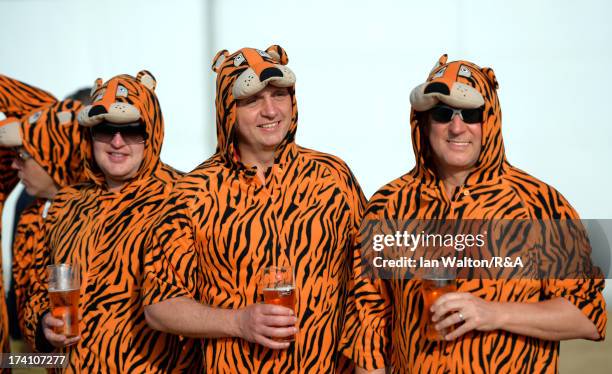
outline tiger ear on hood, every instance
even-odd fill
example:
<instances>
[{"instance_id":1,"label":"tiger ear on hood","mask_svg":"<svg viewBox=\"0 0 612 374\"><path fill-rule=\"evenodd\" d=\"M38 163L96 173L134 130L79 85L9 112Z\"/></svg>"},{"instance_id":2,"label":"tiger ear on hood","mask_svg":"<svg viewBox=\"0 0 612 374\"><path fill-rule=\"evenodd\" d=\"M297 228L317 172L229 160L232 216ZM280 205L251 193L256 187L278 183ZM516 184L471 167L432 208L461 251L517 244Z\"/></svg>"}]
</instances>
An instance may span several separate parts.
<instances>
[{"instance_id":1,"label":"tiger ear on hood","mask_svg":"<svg viewBox=\"0 0 612 374\"><path fill-rule=\"evenodd\" d=\"M221 65L229 55L229 52L225 49L218 51L217 53L213 58L211 67L213 71L213 72L217 73Z\"/></svg>"},{"instance_id":2,"label":"tiger ear on hood","mask_svg":"<svg viewBox=\"0 0 612 374\"><path fill-rule=\"evenodd\" d=\"M90 92L90 97L94 97L93 96L96 90L102 86L103 82L101 78L98 78L95 80Z\"/></svg>"},{"instance_id":3,"label":"tiger ear on hood","mask_svg":"<svg viewBox=\"0 0 612 374\"><path fill-rule=\"evenodd\" d=\"M440 57L432 69L431 68L430 74L439 67L445 64L447 64L446 63L448 59L448 55L446 54L444 54L440 56Z\"/></svg>"},{"instance_id":4,"label":"tiger ear on hood","mask_svg":"<svg viewBox=\"0 0 612 374\"><path fill-rule=\"evenodd\" d=\"M277 45L272 45L266 49L266 51L272 58L280 63L280 64L285 65L288 63L288 56L284 49L281 46Z\"/></svg>"},{"instance_id":5,"label":"tiger ear on hood","mask_svg":"<svg viewBox=\"0 0 612 374\"><path fill-rule=\"evenodd\" d=\"M486 67L485 67L481 69L481 70L487 78L493 87L494 89L498 89L499 85L494 72L492 68Z\"/></svg>"},{"instance_id":6,"label":"tiger ear on hood","mask_svg":"<svg viewBox=\"0 0 612 374\"><path fill-rule=\"evenodd\" d=\"M156 81L155 77L148 71L146 70L142 70L137 73L136 79L152 91L154 91L156 87Z\"/></svg>"}]
</instances>

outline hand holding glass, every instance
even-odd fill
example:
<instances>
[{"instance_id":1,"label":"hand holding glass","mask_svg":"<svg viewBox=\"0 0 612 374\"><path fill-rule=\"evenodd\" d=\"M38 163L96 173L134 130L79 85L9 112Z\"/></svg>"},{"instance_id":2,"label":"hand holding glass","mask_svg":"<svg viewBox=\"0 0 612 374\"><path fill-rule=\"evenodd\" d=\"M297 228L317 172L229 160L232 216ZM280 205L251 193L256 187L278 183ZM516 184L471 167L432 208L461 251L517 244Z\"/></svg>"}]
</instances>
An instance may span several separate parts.
<instances>
[{"instance_id":1,"label":"hand holding glass","mask_svg":"<svg viewBox=\"0 0 612 374\"><path fill-rule=\"evenodd\" d=\"M264 269L261 279L261 287L263 291L264 303L283 306L295 311L295 286L292 267L273 266ZM285 338L277 338L274 340L283 341L294 341L296 336L290 336Z\"/></svg>"},{"instance_id":2,"label":"hand holding glass","mask_svg":"<svg viewBox=\"0 0 612 374\"><path fill-rule=\"evenodd\" d=\"M430 309L437 299L444 294L457 291L455 275L449 272L435 272L422 279L422 293L424 304L424 315L427 319L425 335L428 340L444 340L444 336L452 331L452 327L446 328L439 331L435 330L435 324L432 320L433 314Z\"/></svg>"},{"instance_id":3,"label":"hand holding glass","mask_svg":"<svg viewBox=\"0 0 612 374\"><path fill-rule=\"evenodd\" d=\"M69 264L57 264L55 265L49 265L47 268L49 278L48 283L49 296L51 305L51 313L54 318L63 320L64 325L55 329L56 333L64 335L69 338L74 337L79 335L79 323L78 314L80 291L80 274L77 266Z\"/></svg>"}]
</instances>

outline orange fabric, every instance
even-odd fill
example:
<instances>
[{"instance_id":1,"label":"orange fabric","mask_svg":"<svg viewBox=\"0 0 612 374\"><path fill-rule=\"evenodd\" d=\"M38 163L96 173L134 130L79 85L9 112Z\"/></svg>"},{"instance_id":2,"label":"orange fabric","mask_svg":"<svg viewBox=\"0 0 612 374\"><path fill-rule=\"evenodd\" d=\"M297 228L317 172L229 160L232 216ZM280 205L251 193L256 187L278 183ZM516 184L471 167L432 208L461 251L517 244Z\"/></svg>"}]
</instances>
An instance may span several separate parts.
<instances>
[{"instance_id":1,"label":"orange fabric","mask_svg":"<svg viewBox=\"0 0 612 374\"><path fill-rule=\"evenodd\" d=\"M77 183L85 180L83 165L83 157L80 147L82 132L77 120L77 115L83 106L80 101L66 99L40 108L22 119L20 125L20 133L24 148L32 157L51 177L58 186L64 186Z\"/></svg>"},{"instance_id":2,"label":"orange fabric","mask_svg":"<svg viewBox=\"0 0 612 374\"><path fill-rule=\"evenodd\" d=\"M557 371L559 343L521 336L506 331L472 332L452 342L431 342L422 335L426 317L422 309L421 284L419 280L373 280L362 275L362 266L354 266L356 305L359 317L346 323L343 344L343 352L354 359L356 364L369 370L386 366L399 373L553 373ZM512 166L506 161L501 133L501 112L496 92L496 82L492 69L479 67L464 60L441 65L430 74L428 81L440 70L447 67L446 74L454 74L460 66L470 69L471 78L454 75L454 79L475 87L485 97L482 150L475 169L468 176L465 185L448 198L441 181L437 178L419 118L424 118L413 111L411 118L412 140L417 164L413 170L383 187L370 199L363 222L375 220L440 219L578 219L577 214L565 199L555 189ZM601 336L604 336L606 323L605 302L601 293L604 283L601 279L536 280L532 279L510 280L476 280L458 280L459 291L469 292L488 301L535 302L556 297L564 297L582 311L595 325ZM363 253L356 250L354 264L361 264ZM554 248L562 248L562 243L550 241L543 244Z\"/></svg>"},{"instance_id":3,"label":"orange fabric","mask_svg":"<svg viewBox=\"0 0 612 374\"><path fill-rule=\"evenodd\" d=\"M265 186L260 183L253 170L236 159L233 144L235 117L235 101L231 94L233 79L250 66L246 63L236 67L232 59L245 49L227 57L218 70L217 87L218 152L178 182L160 222L153 231L158 260L147 272L148 286L144 303L151 304L179 296L190 296L202 303L218 308L237 309L262 301L262 290L258 284L260 274L265 267L275 264L293 266L296 283L296 310L299 332L294 343L286 350L274 351L238 338L204 339L204 364L206 373L330 373L350 370L351 363L341 357L337 349L346 310L350 273L350 262L354 237L359 224L365 200L358 184L347 166L337 157L300 147L293 141L297 125L297 109L294 94L292 123L288 135L276 152L274 164L267 174ZM249 56L279 63L271 58L249 50Z\"/></svg>"},{"instance_id":4,"label":"orange fabric","mask_svg":"<svg viewBox=\"0 0 612 374\"><path fill-rule=\"evenodd\" d=\"M13 151L5 149L0 147L0 213L1 213L5 202L8 196L18 181L16 173L10 166L15 156ZM8 314L5 297L4 283L1 270L0 273L0 352L10 352L9 345L9 331ZM0 256L0 271L2 268L2 256ZM6 370L0 369L0 373L9 371ZM2 228L0 216L0 230ZM1 239L1 230L0 232L0 241Z\"/></svg>"},{"instance_id":5,"label":"orange fabric","mask_svg":"<svg viewBox=\"0 0 612 374\"><path fill-rule=\"evenodd\" d=\"M53 103L57 100L49 93L20 81L5 76L0 74L0 110L7 118L11 117L20 119L28 114L37 108ZM0 213L6 199L18 181L16 171L12 170L11 165L12 161L15 156L12 151L0 148ZM0 313L0 352L9 352L8 327L8 317L4 295L4 286L2 274L0 274ZM2 260L0 255L0 270L2 267ZM4 372L1 368L0 372Z\"/></svg>"},{"instance_id":6,"label":"orange fabric","mask_svg":"<svg viewBox=\"0 0 612 374\"><path fill-rule=\"evenodd\" d=\"M84 180L83 167L83 161L79 146L81 133L77 120L77 115L82 106L80 102L72 100L64 100L37 109L23 118L20 124L20 133L24 149L32 156L33 160L46 171L58 187L64 187ZM31 207L25 210L19 218L13 242L13 271L14 285L16 296L19 325L26 341L33 346L35 327L25 323L25 304L31 290L31 280L34 275L34 259L33 255L36 246L42 242L43 237L42 228L44 224L43 214L45 199L38 199Z\"/></svg>"},{"instance_id":7,"label":"orange fabric","mask_svg":"<svg viewBox=\"0 0 612 374\"><path fill-rule=\"evenodd\" d=\"M141 298L143 282L143 269L150 266L144 262L150 257L145 253L145 238L140 231L148 228L158 209L153 207L164 201L180 173L161 162L159 158L163 137L163 121L156 95L131 76L122 75L113 78L97 90L105 89L109 85L123 85L129 94L117 98L118 101L129 102L138 108L145 124L148 137L145 144L144 159L136 177L127 182L119 192L109 192L106 187L103 174L96 166L91 149L92 143L88 131L84 132L81 148L85 158L85 174L88 178L87 182L62 189L54 199L44 227L44 241L35 251L37 269L33 297L27 302L26 323L35 328L49 308L44 266L50 263L72 262L80 264L81 274L80 312L83 318L80 322L81 341L65 350L69 360L67 372L184 372L197 371L202 359L195 341L151 330L146 323Z\"/></svg>"},{"instance_id":8,"label":"orange fabric","mask_svg":"<svg viewBox=\"0 0 612 374\"><path fill-rule=\"evenodd\" d=\"M248 64L253 70L257 76L260 76L263 70L273 66L273 63L263 58L262 57L259 52L253 49L248 48L244 48L242 51L243 55L246 60Z\"/></svg>"},{"instance_id":9,"label":"orange fabric","mask_svg":"<svg viewBox=\"0 0 612 374\"><path fill-rule=\"evenodd\" d=\"M43 230L44 220L42 216L45 203L45 199L37 199L26 209L22 213L17 224L13 245L13 265L12 265L19 325L24 339L31 347L34 347L34 335L36 331L36 326L29 326L25 323L28 319L25 314L27 310L26 305L27 299L32 289L32 280L37 277L36 271L37 267L34 264L34 252L36 248L44 239Z\"/></svg>"},{"instance_id":10,"label":"orange fabric","mask_svg":"<svg viewBox=\"0 0 612 374\"><path fill-rule=\"evenodd\" d=\"M108 83L101 98L95 101L95 106L103 106L109 112L111 105L117 102L117 97L116 95L117 91L117 87L119 83L119 80L112 80L108 82Z\"/></svg>"},{"instance_id":11,"label":"orange fabric","mask_svg":"<svg viewBox=\"0 0 612 374\"><path fill-rule=\"evenodd\" d=\"M0 112L4 113L6 117L12 117L21 118L36 108L39 108L57 101L55 97L49 93L36 87L31 86L25 83L9 77L0 74Z\"/></svg>"}]
</instances>

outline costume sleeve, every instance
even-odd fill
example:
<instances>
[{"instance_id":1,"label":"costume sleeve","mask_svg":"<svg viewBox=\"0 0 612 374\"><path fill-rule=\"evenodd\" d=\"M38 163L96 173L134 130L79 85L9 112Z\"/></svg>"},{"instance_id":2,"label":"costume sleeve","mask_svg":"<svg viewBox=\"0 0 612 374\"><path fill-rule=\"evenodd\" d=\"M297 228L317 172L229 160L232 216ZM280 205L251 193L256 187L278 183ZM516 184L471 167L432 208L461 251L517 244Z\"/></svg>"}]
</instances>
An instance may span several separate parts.
<instances>
[{"instance_id":1,"label":"costume sleeve","mask_svg":"<svg viewBox=\"0 0 612 374\"><path fill-rule=\"evenodd\" d=\"M179 192L175 192L166 200L149 233L147 234L150 238L146 246L144 258L144 278L142 292L142 301L145 306L161 302L173 298L184 296L197 299L199 278L197 258L189 209L189 199Z\"/></svg>"},{"instance_id":2,"label":"costume sleeve","mask_svg":"<svg viewBox=\"0 0 612 374\"><path fill-rule=\"evenodd\" d=\"M35 274L34 271L34 254L37 243L43 240L42 233L42 229L43 221L40 212L40 204L38 200L37 202L22 212L18 222L13 244L13 262L12 266L19 325L22 331L25 330L24 312L26 308L27 298L30 292L31 286L31 280Z\"/></svg>"},{"instance_id":3,"label":"costume sleeve","mask_svg":"<svg viewBox=\"0 0 612 374\"><path fill-rule=\"evenodd\" d=\"M602 293L605 281L604 279L550 279L544 281L544 296L548 299L558 297L562 297L566 299L575 306L588 318L593 322L600 336L600 340L604 340L607 322L606 305Z\"/></svg>"},{"instance_id":4,"label":"costume sleeve","mask_svg":"<svg viewBox=\"0 0 612 374\"><path fill-rule=\"evenodd\" d=\"M0 201L3 202L7 199L9 194L15 187L19 180L17 174L17 170L12 169L11 165L13 160L16 156L15 152L11 149L0 147Z\"/></svg>"},{"instance_id":5,"label":"costume sleeve","mask_svg":"<svg viewBox=\"0 0 612 374\"><path fill-rule=\"evenodd\" d=\"M588 238L588 234L578 214L565 198L559 193L553 190L554 200L556 204L555 209L561 212L558 219L542 221L544 241L540 263L542 275L543 299L562 297L566 299L580 310L596 327L602 341L605 337L607 320L606 305L602 292L605 284L605 278L600 269L593 264L591 258L592 249Z\"/></svg>"},{"instance_id":6,"label":"costume sleeve","mask_svg":"<svg viewBox=\"0 0 612 374\"><path fill-rule=\"evenodd\" d=\"M361 222L367 201L355 177L346 165L342 163L338 171L345 171L338 173L339 185L343 186L343 191L345 195L351 217L350 221L349 236L349 247L347 248L351 257L347 264L349 268L349 274L352 274L354 251ZM339 347L340 352L352 359L350 347L353 342L357 337L358 331L357 329L359 317L355 302L354 285L355 287L355 279L351 276L347 282L347 296L345 306L345 314L341 339Z\"/></svg>"},{"instance_id":7,"label":"costume sleeve","mask_svg":"<svg viewBox=\"0 0 612 374\"><path fill-rule=\"evenodd\" d=\"M606 305L602 292L605 284L605 278L600 269L591 262L591 248L586 230L579 219L566 219L556 221L544 222L545 243L543 248L541 264L543 296L544 300L560 297L565 298L582 312L596 327L602 341L605 337L607 320Z\"/></svg>"},{"instance_id":8,"label":"costume sleeve","mask_svg":"<svg viewBox=\"0 0 612 374\"><path fill-rule=\"evenodd\" d=\"M23 310L19 313L20 317L20 326L25 341L38 352L49 352L54 349L44 337L41 322L43 316L50 311L50 306L48 297L47 278L46 267L52 263L50 248L46 243L46 233L51 222L42 220L38 232L37 239L32 241L32 264L28 272L29 286L24 297L25 301L23 305Z\"/></svg>"},{"instance_id":9,"label":"costume sleeve","mask_svg":"<svg viewBox=\"0 0 612 374\"><path fill-rule=\"evenodd\" d=\"M4 113L6 117L13 117L20 118L34 109L38 108L57 101L55 97L49 93L41 89L29 85L20 81L0 74L0 112Z\"/></svg>"},{"instance_id":10,"label":"costume sleeve","mask_svg":"<svg viewBox=\"0 0 612 374\"><path fill-rule=\"evenodd\" d=\"M11 150L0 147L0 214L1 214L4 203L13 187L17 182L17 177L16 170L12 170L10 166L15 153ZM1 299L0 304L0 350L8 350L8 315L5 302ZM4 297L3 277L0 272L0 297ZM2 259L0 255L0 270L2 266ZM1 216L0 218L0 231L1 229Z\"/></svg>"},{"instance_id":11,"label":"costume sleeve","mask_svg":"<svg viewBox=\"0 0 612 374\"><path fill-rule=\"evenodd\" d=\"M356 241L352 269L353 280L349 300L352 304L347 307L347 320L343 329L341 344L342 353L353 360L358 366L368 370L372 370L388 366L387 357L389 357L391 305L384 279L374 279L371 274L366 274L363 264L366 260L365 253L362 249L362 244L369 235L365 226L372 215L366 214Z\"/></svg>"}]
</instances>

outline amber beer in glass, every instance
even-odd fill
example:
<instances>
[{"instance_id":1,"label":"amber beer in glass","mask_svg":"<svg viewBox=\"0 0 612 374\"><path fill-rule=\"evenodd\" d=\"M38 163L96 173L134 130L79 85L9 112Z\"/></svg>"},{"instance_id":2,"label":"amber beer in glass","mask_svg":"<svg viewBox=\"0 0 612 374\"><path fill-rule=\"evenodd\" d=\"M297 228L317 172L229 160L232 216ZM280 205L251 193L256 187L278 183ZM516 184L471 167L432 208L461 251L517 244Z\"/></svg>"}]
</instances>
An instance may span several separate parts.
<instances>
[{"instance_id":1,"label":"amber beer in glass","mask_svg":"<svg viewBox=\"0 0 612 374\"><path fill-rule=\"evenodd\" d=\"M424 315L427 320L425 328L425 335L427 339L434 340L444 340L444 336L452 331L452 326L438 331L435 328L435 324L443 320L446 316L435 323L432 320L433 313L430 310L431 307L438 298L444 294L457 291L456 281L454 277L449 277L433 278L422 278L422 293L424 304Z\"/></svg>"},{"instance_id":2,"label":"amber beer in glass","mask_svg":"<svg viewBox=\"0 0 612 374\"><path fill-rule=\"evenodd\" d=\"M79 324L78 313L80 293L80 279L78 266L67 264L56 264L47 267L49 279L48 284L48 289L51 307L51 313L53 317L63 320L64 326L54 328L56 333L64 335L69 338L74 337L79 335Z\"/></svg>"},{"instance_id":3,"label":"amber beer in glass","mask_svg":"<svg viewBox=\"0 0 612 374\"><path fill-rule=\"evenodd\" d=\"M273 266L264 269L261 282L262 284L264 303L267 304L280 305L289 308L295 312L295 285L292 267ZM296 340L294 335L282 338L274 338L274 340L288 342Z\"/></svg>"}]
</instances>

